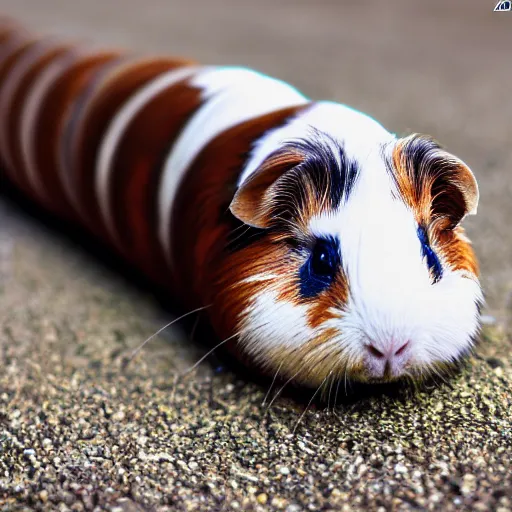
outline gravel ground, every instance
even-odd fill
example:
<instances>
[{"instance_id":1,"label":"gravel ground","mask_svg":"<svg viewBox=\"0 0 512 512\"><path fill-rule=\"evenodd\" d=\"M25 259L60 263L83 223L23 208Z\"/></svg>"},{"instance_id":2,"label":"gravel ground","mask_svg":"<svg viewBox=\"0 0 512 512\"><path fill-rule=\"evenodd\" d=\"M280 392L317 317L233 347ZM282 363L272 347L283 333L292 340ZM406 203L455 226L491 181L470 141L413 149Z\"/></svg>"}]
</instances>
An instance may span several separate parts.
<instances>
[{"instance_id":1,"label":"gravel ground","mask_svg":"<svg viewBox=\"0 0 512 512\"><path fill-rule=\"evenodd\" d=\"M226 370L218 372L210 360L181 377L207 350L176 327L155 338L128 364L133 349L171 318L149 291L90 249L54 229L0 196L0 510L287 510L512 510L512 229L512 177L512 103L510 99L512 14L494 14L492 0L410 2L405 0L342 2L323 0L270 1L124 0L73 2L58 0L0 0L0 10L44 30L145 50L189 55L207 62L248 65L290 81L313 96L333 98L369 112L397 132L418 131L431 133L470 164L481 183L481 214L467 223L480 258L488 301L483 339L469 367L450 383L412 395L370 397L330 410L312 405L308 410L300 396L278 397L270 407L261 405L268 388Z\"/></svg>"}]
</instances>

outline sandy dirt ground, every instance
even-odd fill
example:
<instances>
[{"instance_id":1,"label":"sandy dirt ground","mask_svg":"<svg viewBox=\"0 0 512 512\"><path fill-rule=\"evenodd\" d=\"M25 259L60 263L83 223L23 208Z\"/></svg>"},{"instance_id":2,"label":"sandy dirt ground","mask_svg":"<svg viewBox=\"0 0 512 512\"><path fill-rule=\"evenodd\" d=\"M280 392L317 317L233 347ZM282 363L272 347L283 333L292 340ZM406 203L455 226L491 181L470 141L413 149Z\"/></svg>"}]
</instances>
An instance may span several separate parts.
<instances>
[{"instance_id":1,"label":"sandy dirt ground","mask_svg":"<svg viewBox=\"0 0 512 512\"><path fill-rule=\"evenodd\" d=\"M0 13L16 17L40 30L158 53L187 55L209 63L246 65L292 82L313 98L332 98L366 111L396 133L423 132L431 134L470 165L479 180L481 195L479 214L465 223L479 256L488 304L482 341L470 367L451 383L402 399L374 397L330 411L311 406L298 424L305 405L291 397L278 398L270 408L261 407L267 388L226 371L218 373L208 360L185 378L174 379L206 352L203 345L190 342L178 328L154 339L127 367L124 363L136 346L171 318L149 292L58 231L44 225L0 194L0 510L288 510L512 510L512 94L512 13L493 13L493 0L428 1L244 0L120 0L73 2L62 0L0 0Z\"/></svg>"}]
</instances>

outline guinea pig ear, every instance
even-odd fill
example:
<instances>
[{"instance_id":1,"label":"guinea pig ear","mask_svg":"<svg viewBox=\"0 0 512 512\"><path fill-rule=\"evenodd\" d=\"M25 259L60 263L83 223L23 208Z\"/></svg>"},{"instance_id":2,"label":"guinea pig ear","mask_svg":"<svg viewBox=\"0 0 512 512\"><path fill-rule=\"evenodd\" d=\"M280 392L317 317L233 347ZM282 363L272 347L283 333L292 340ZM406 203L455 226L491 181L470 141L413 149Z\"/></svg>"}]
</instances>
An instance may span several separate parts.
<instances>
[{"instance_id":1,"label":"guinea pig ear","mask_svg":"<svg viewBox=\"0 0 512 512\"><path fill-rule=\"evenodd\" d=\"M272 208L277 191L276 184L284 173L298 165L304 161L304 155L298 151L287 148L286 150L278 151L270 155L240 186L236 192L229 207L232 214L247 225L258 228L269 228L272 217Z\"/></svg>"},{"instance_id":2,"label":"guinea pig ear","mask_svg":"<svg viewBox=\"0 0 512 512\"><path fill-rule=\"evenodd\" d=\"M440 159L438 171L432 185L432 209L434 213L447 216L450 220L453 226L458 225L466 215L476 215L479 201L479 188L475 177L472 171L462 160L447 152L441 150L438 156Z\"/></svg>"},{"instance_id":3,"label":"guinea pig ear","mask_svg":"<svg viewBox=\"0 0 512 512\"><path fill-rule=\"evenodd\" d=\"M404 195L413 199L413 203L425 206L425 210L421 207L424 212L427 208L434 216L447 218L453 228L458 225L466 215L476 215L479 199L479 191L476 179L471 170L462 160L441 148L435 141L428 137L415 134L400 140L395 149L394 154L395 167L398 171L398 185ZM403 187L406 180L411 185ZM407 180L402 179L407 176Z\"/></svg>"},{"instance_id":4,"label":"guinea pig ear","mask_svg":"<svg viewBox=\"0 0 512 512\"><path fill-rule=\"evenodd\" d=\"M461 160L450 154L450 157L454 159L458 165L459 171L457 177L456 184L465 199L467 212L468 215L476 215L477 213L479 201L479 189L477 180L470 168Z\"/></svg>"}]
</instances>

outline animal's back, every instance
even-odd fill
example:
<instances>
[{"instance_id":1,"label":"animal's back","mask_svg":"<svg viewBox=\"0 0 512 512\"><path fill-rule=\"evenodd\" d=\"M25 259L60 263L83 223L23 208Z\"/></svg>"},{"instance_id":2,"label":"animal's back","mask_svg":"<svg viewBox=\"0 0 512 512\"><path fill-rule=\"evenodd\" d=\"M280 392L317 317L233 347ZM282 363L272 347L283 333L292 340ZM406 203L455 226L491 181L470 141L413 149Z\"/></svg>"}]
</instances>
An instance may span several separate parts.
<instances>
[{"instance_id":1,"label":"animal's back","mask_svg":"<svg viewBox=\"0 0 512 512\"><path fill-rule=\"evenodd\" d=\"M244 68L204 66L190 60L161 57L144 57L116 49L108 50L74 44L49 37L39 37L4 19L0 37L0 106L3 114L0 120L0 154L3 171L14 184L46 208L63 217L83 224L159 283L165 282L175 267L173 253L183 251L172 242L194 229L188 218L175 213L180 187L192 187L195 195L203 195L207 185L189 171L199 156L218 137L235 126L274 113L265 124L267 129L273 126L281 111L288 117L309 101L304 96L287 84ZM243 167L226 169L219 160L213 172L225 179L224 188L236 182ZM248 153L250 149L233 140L235 148L226 141L221 153ZM203 205L198 204L197 217L204 218ZM208 215L219 214L209 209Z\"/></svg>"}]
</instances>

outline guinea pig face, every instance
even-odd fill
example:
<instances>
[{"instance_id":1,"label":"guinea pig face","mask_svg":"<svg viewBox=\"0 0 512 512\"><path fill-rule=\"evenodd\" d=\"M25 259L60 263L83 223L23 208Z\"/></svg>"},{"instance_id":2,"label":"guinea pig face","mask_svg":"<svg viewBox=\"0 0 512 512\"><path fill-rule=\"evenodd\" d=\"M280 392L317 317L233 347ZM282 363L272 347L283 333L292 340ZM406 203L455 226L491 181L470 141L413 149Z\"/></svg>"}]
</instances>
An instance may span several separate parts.
<instances>
[{"instance_id":1,"label":"guinea pig face","mask_svg":"<svg viewBox=\"0 0 512 512\"><path fill-rule=\"evenodd\" d=\"M413 136L381 145L366 153L365 159L354 159L345 153L343 144L323 133L315 133L309 139L286 144L274 153L240 187L231 205L231 211L252 233L243 247L231 252L223 276L229 275L224 300L236 319L241 349L269 369L284 377L315 386L339 379L381 382L406 377L420 378L447 369L470 350L479 325L479 306L482 300L475 256L459 224L466 214L476 212L478 189L473 175L465 164L425 137Z\"/></svg>"}]
</instances>

